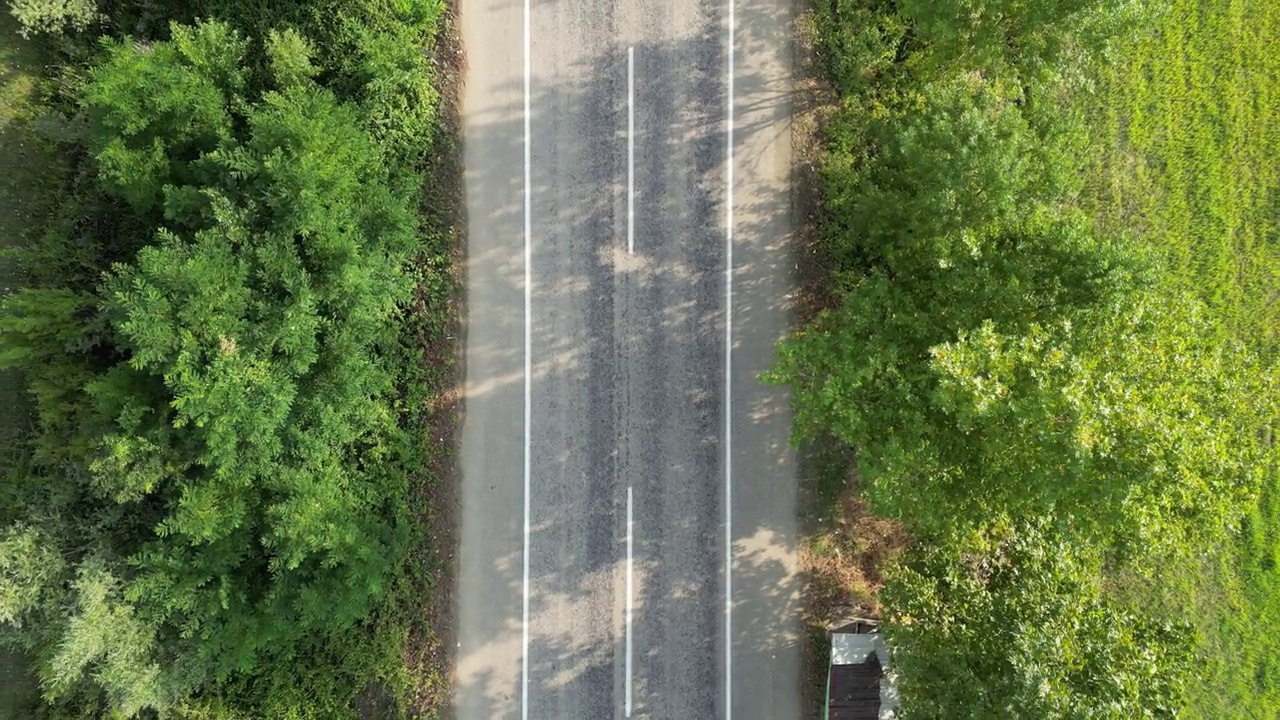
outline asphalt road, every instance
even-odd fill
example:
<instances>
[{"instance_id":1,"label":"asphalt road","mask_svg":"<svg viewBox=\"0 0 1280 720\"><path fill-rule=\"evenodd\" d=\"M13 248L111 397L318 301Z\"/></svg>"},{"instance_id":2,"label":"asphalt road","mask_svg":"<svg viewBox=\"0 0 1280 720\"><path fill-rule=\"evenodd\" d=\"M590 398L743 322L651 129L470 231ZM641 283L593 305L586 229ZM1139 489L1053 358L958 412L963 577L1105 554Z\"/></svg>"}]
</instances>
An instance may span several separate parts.
<instances>
[{"instance_id":1,"label":"asphalt road","mask_svg":"<svg viewBox=\"0 0 1280 720\"><path fill-rule=\"evenodd\" d=\"M755 718L781 720L800 717L798 583L795 574L795 469L786 441L790 423L785 392L761 386L755 377L770 365L775 341L790 327L788 296L792 288L789 100L792 24L789 0L688 0L590 4L566 1L462 0L461 23L468 64L463 110L469 243L465 421L463 425L456 710L458 718Z\"/></svg>"}]
</instances>

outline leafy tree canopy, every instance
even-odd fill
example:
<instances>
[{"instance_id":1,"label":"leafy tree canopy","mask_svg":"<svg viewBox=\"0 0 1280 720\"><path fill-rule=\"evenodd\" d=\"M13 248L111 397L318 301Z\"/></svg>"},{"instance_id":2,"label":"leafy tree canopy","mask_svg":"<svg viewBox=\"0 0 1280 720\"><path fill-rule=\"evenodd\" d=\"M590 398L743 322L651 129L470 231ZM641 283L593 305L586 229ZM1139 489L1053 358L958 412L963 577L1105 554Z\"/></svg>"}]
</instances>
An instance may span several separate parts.
<instances>
[{"instance_id":1,"label":"leafy tree canopy","mask_svg":"<svg viewBox=\"0 0 1280 720\"><path fill-rule=\"evenodd\" d=\"M902 718L1120 718L1176 718L1192 659L1193 637L1190 624L1161 622L1124 609L1102 596L1096 581L1099 559L1054 533L1044 520L1005 521L947 543L916 549L891 576L882 598L893 609L884 626L902 702L899 712Z\"/></svg>"},{"instance_id":2,"label":"leafy tree canopy","mask_svg":"<svg viewBox=\"0 0 1280 720\"><path fill-rule=\"evenodd\" d=\"M1102 51L1123 28L1137 20L1145 4L1139 0L902 0L894 8L910 25L927 51L925 63L937 66L958 63L964 67L990 69L1011 66L1026 75L1058 70L1069 52Z\"/></svg>"},{"instance_id":3,"label":"leafy tree canopy","mask_svg":"<svg viewBox=\"0 0 1280 720\"><path fill-rule=\"evenodd\" d=\"M1106 573L1149 574L1162 557L1191 557L1238 526L1280 463L1273 437L1280 410L1280 367L1195 298L1204 289L1181 283L1153 250L1160 242L1097 228L1129 227L1145 235L1145 216L1117 202L1095 227L1083 198L1123 196L1081 175L1093 123L1105 125L1116 178L1133 171L1128 121L1069 101L1090 93L1117 32L1160 8L1143 0L900 0L834 0L814 5L819 56L840 98L825 122L818 255L827 272L828 306L778 348L778 363L767 379L792 386L797 441L835 436L857 451L858 486L873 512L902 520L919 544L879 600L890 611L888 630L898 644L904 706L910 717L1134 717L1171 715L1179 708L1185 636L1126 613L1094 584L1106 555ZM1230 287L1237 287L1239 237L1232 232L1212 241L1230 247L1216 256ZM1175 194L1152 199L1175 204L1181 222L1188 211Z\"/></svg>"},{"instance_id":4,"label":"leafy tree canopy","mask_svg":"<svg viewBox=\"0 0 1280 720\"><path fill-rule=\"evenodd\" d=\"M101 18L97 10L97 0L9 0L9 11L20 23L22 36L27 37L37 33L58 34L68 30L75 31L83 30Z\"/></svg>"},{"instance_id":5,"label":"leafy tree canopy","mask_svg":"<svg viewBox=\"0 0 1280 720\"><path fill-rule=\"evenodd\" d=\"M0 324L5 366L24 369L37 405L36 462L15 472L11 492L34 523L14 529L3 543L0 620L21 624L34 605L17 580L39 578L39 591L64 598L40 606L60 608L21 638L41 656L42 685L51 699L92 681L119 711L170 707L204 684L248 672L267 658L286 659L308 636L351 628L393 573L406 537L401 460L406 445L390 403L394 375L381 358L396 339L396 317L411 288L403 269L418 243L415 218L383 166L363 114L315 83L309 41L285 30L267 37L271 84L259 96L245 92L247 40L226 25L213 22L191 27L173 26L170 40L147 46L109 42L80 94L100 190L124 203L150 237L126 239L138 252L108 268L92 291L57 286L26 289L6 299ZM51 554L67 559L64 567L39 560Z\"/></svg>"},{"instance_id":6,"label":"leafy tree canopy","mask_svg":"<svg viewBox=\"0 0 1280 720\"><path fill-rule=\"evenodd\" d=\"M1131 542L1166 542L1182 537L1178 528L1220 528L1242 500L1253 496L1275 453L1260 432L1277 416L1277 373L1243 345L1223 340L1199 302L1142 289L1124 252L1096 243L1077 226L1057 224L995 241L992 255L962 258L910 279L894 280L881 272L865 275L845 296L841 305L783 344L772 380L790 383L795 391L796 431L803 438L829 431L860 450L861 477L877 511L902 519L929 536L1008 512L1053 512L1101 535Z\"/></svg>"},{"instance_id":7,"label":"leafy tree canopy","mask_svg":"<svg viewBox=\"0 0 1280 720\"><path fill-rule=\"evenodd\" d=\"M860 473L875 510L904 520L927 536L1010 512L1079 517L1081 528L1128 542L1181 538L1174 528L1220 528L1241 500L1253 496L1275 453L1259 433L1277 417L1276 368L1224 335L1197 300L1155 287L1155 265L1127 238L1099 238L1091 222L1063 203L1076 184L1058 158L1073 143L1015 87L960 72L953 79L924 82L868 114L865 124L838 134L822 167L827 197L823 239L840 302L782 345L772 381L793 385L798 437L831 432L860 451Z\"/></svg>"}]
</instances>

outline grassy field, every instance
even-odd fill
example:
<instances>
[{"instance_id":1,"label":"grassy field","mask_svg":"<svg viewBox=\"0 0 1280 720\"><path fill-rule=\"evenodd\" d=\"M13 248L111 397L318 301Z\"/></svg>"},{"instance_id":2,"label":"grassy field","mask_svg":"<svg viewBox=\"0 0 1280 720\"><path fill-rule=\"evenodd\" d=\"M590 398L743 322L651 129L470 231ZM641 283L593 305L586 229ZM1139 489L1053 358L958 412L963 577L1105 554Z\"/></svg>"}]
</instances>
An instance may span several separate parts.
<instances>
[{"instance_id":1,"label":"grassy field","mask_svg":"<svg viewBox=\"0 0 1280 720\"><path fill-rule=\"evenodd\" d=\"M1133 230L1168 262L1165 279L1205 298L1232 333L1270 355L1280 346L1280 163L1280 55L1273 44L1280 35L1280 4L1269 0L1173 0L1158 21L1123 48L1103 72L1098 92L1084 111L1094 132L1090 189L1085 200L1094 207L1105 228ZM1255 506L1247 509L1243 532L1196 557L1170 559L1157 579L1129 586L1140 603L1157 603L1170 613L1194 618L1200 630L1203 661L1188 716L1198 718L1280 718L1280 512L1280 481L1273 472L1271 484Z\"/></svg>"},{"instance_id":2,"label":"grassy field","mask_svg":"<svg viewBox=\"0 0 1280 720\"><path fill-rule=\"evenodd\" d=\"M1280 151L1280 53L1275 53L1274 40L1280 36L1280 4L1266 0L1230 0L1221 3L1175 0L1148 30L1120 49L1119 55L1102 70L1100 90L1086 110L1086 125L1096 129L1093 197L1087 199L1113 229L1136 229L1169 260L1168 278L1203 296L1239 335L1274 353L1280 330L1280 187L1280 166L1274 161Z\"/></svg>"},{"instance_id":3,"label":"grassy field","mask_svg":"<svg viewBox=\"0 0 1280 720\"><path fill-rule=\"evenodd\" d=\"M35 47L17 34L17 24L6 11L0 14L0 242L5 249L17 243L37 210L43 190L47 186L55 166L44 143L32 132L29 101L35 89L35 76L43 62L43 56ZM26 674L26 664L21 656L0 651L0 717L17 718L29 715L35 694L34 686ZM8 443L21 421L21 414L14 409L24 402L19 382L12 372L0 372L0 405L6 409L0 421L0 443ZM16 269L8 259L0 259L0 285L6 293L16 280Z\"/></svg>"}]
</instances>

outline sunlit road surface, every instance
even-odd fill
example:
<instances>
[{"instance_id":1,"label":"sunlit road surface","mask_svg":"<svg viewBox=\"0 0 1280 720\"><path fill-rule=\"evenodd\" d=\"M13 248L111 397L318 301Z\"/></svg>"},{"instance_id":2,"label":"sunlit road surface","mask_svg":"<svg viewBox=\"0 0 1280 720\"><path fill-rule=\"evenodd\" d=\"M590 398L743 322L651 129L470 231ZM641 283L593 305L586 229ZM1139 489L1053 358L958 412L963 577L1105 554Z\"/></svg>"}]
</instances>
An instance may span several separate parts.
<instances>
[{"instance_id":1,"label":"sunlit road surface","mask_svg":"<svg viewBox=\"0 0 1280 720\"><path fill-rule=\"evenodd\" d=\"M463 0L460 13L468 66L463 110L469 246L467 271L466 408L463 424L456 709L458 718L609 718L788 720L801 717L794 459L786 446L790 425L786 392L757 382L790 322L789 296L792 290L790 148L792 5L774 0L587 3L564 0Z\"/></svg>"}]
</instances>

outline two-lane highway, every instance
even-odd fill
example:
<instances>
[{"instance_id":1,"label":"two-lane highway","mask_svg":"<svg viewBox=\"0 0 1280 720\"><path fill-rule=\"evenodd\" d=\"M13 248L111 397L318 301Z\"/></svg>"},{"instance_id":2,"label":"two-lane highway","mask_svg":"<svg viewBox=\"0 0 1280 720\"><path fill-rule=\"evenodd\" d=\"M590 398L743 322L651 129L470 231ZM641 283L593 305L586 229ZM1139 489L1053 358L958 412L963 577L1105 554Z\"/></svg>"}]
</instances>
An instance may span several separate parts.
<instances>
[{"instance_id":1,"label":"two-lane highway","mask_svg":"<svg viewBox=\"0 0 1280 720\"><path fill-rule=\"evenodd\" d=\"M789 326L787 299L793 281L790 254L790 4L777 0L624 0L611 4L572 0L463 0L460 17L469 64L463 110L469 245L465 419L463 425L456 713L459 718L796 718L800 716L794 465L786 444L789 422L785 394L755 380L771 361L773 345Z\"/></svg>"}]
</instances>

